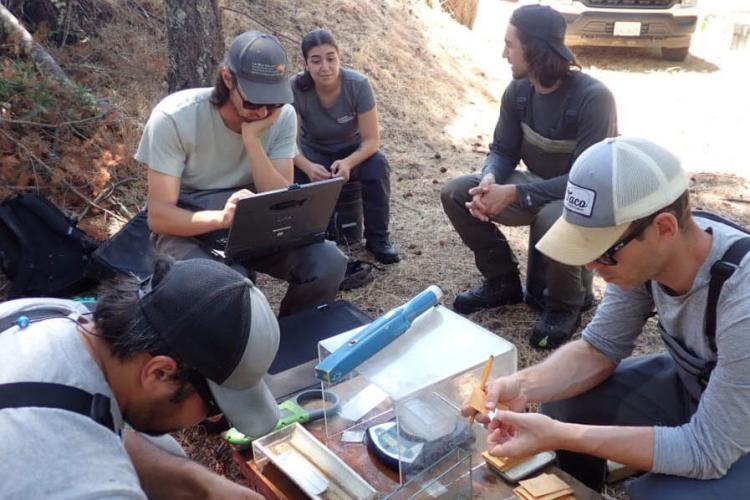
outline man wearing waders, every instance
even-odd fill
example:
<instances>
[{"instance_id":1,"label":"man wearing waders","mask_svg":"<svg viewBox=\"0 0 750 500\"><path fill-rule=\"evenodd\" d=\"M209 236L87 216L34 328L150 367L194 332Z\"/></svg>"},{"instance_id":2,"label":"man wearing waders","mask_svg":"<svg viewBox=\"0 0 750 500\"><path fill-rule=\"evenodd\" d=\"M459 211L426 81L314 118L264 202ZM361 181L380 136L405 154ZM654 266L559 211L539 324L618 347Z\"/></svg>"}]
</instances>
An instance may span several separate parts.
<instances>
[{"instance_id":1,"label":"man wearing waders","mask_svg":"<svg viewBox=\"0 0 750 500\"><path fill-rule=\"evenodd\" d=\"M453 180L443 188L441 195L444 210L465 244L474 252L476 264L484 279L480 286L460 293L455 299L454 309L462 314L522 301L543 311L531 334L531 344L537 347L554 348L568 340L580 323L582 310L592 307L591 273L582 267L560 264L546 258L535 249L535 244L561 214L568 175L574 160L590 145L617 134L615 102L611 92L600 82L581 72L574 55L564 44L566 24L561 14L547 6L529 5L514 10L507 29L503 54L511 66L513 79L503 94L499 119L482 173L463 176ZM518 263L505 237L494 223L504 226L530 226L526 289L524 294L519 276ZM526 169L517 169L520 160Z\"/></svg>"}]
</instances>

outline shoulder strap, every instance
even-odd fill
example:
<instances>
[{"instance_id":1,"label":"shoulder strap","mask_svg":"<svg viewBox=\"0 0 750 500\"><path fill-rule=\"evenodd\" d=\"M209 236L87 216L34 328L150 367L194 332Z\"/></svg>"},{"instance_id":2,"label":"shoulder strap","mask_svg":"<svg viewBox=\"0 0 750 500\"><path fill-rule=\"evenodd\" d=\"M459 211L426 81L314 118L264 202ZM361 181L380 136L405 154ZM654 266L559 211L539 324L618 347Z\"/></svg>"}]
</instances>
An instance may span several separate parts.
<instances>
[{"instance_id":1,"label":"shoulder strap","mask_svg":"<svg viewBox=\"0 0 750 500\"><path fill-rule=\"evenodd\" d=\"M709 285L706 309L704 321L704 331L707 337L712 352L717 353L715 337L716 331L716 309L723 285L733 274L745 256L750 250L750 237L746 237L734 242L720 259L713 264L710 271L711 276Z\"/></svg>"},{"instance_id":2,"label":"shoulder strap","mask_svg":"<svg viewBox=\"0 0 750 500\"><path fill-rule=\"evenodd\" d=\"M15 383L0 384L0 410L10 408L33 407L56 408L73 412L92 418L96 422L117 433L110 410L110 398L98 393L92 394L82 389L67 385L43 382L17 382ZM1 316L0 317L0 334L13 326L25 328L32 322L56 318L63 318L68 316L73 310L63 305L45 305L40 303L39 307L31 305Z\"/></svg>"},{"instance_id":3,"label":"shoulder strap","mask_svg":"<svg viewBox=\"0 0 750 500\"><path fill-rule=\"evenodd\" d=\"M42 303L45 299L36 299L40 301L40 306L35 306L31 305L0 316L0 334L5 331L14 326L19 326L21 329L27 327L29 323L47 319L60 318L64 318L70 315L74 310L62 305L46 305Z\"/></svg>"},{"instance_id":4,"label":"shoulder strap","mask_svg":"<svg viewBox=\"0 0 750 500\"><path fill-rule=\"evenodd\" d=\"M750 231L743 225L722 215L707 211L698 208L691 211L693 216L698 217L727 225L742 232L750 234Z\"/></svg>"},{"instance_id":5,"label":"shoulder strap","mask_svg":"<svg viewBox=\"0 0 750 500\"><path fill-rule=\"evenodd\" d=\"M652 280L649 280L644 283L644 287L646 292L649 296L651 299L653 304L653 297ZM647 319L657 316L657 312L655 308L655 305L652 305L652 309L650 313L644 317Z\"/></svg>"},{"instance_id":6,"label":"shoulder strap","mask_svg":"<svg viewBox=\"0 0 750 500\"><path fill-rule=\"evenodd\" d=\"M110 410L110 398L100 393L93 394L78 388L61 384L37 382L17 382L19 383L0 384L0 410L4 409L30 407L55 408L77 413L90 418L112 431L116 432Z\"/></svg>"},{"instance_id":7,"label":"shoulder strap","mask_svg":"<svg viewBox=\"0 0 750 500\"><path fill-rule=\"evenodd\" d=\"M586 90L598 81L586 74L578 71L573 71L569 76L570 79L568 83L570 87L566 101L563 119L563 125L573 127L575 133L574 138L577 134L577 130L578 118L583 101L587 94Z\"/></svg>"},{"instance_id":8,"label":"shoulder strap","mask_svg":"<svg viewBox=\"0 0 750 500\"><path fill-rule=\"evenodd\" d=\"M516 108L518 113L519 121L524 121L526 111L530 98L533 87L528 79L520 80L517 88L516 101Z\"/></svg>"}]
</instances>

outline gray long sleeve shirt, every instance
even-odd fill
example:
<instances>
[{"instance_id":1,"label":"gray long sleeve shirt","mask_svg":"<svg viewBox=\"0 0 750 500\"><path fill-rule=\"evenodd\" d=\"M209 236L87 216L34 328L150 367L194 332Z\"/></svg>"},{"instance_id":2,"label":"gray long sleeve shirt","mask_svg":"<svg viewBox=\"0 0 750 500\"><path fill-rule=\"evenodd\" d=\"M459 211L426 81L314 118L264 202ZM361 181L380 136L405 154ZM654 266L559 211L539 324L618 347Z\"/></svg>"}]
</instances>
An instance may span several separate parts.
<instances>
[{"instance_id":1,"label":"gray long sleeve shirt","mask_svg":"<svg viewBox=\"0 0 750 500\"><path fill-rule=\"evenodd\" d=\"M606 138L617 135L617 124L616 107L613 95L605 85L597 81L592 85L582 77L569 85L562 85L556 90L548 94L539 94L532 89L526 105L525 116L521 116L518 104L519 93L525 85L523 80L514 80L507 86L502 97L499 117L484 165L483 174L493 173L497 183L503 183L522 160L521 149L523 137L521 122L525 122L536 132L549 139L575 139L577 143L571 162L590 146ZM567 174L531 184L517 185L519 204L524 208L540 206L563 197L568 178ZM554 138L553 130L561 125L568 100L580 102L576 123L576 137ZM572 94L584 93L580 100Z\"/></svg>"},{"instance_id":2,"label":"gray long sleeve shirt","mask_svg":"<svg viewBox=\"0 0 750 500\"><path fill-rule=\"evenodd\" d=\"M652 472L702 479L711 479L723 477L731 465L750 450L750 427L747 422L750 411L750 296L747 292L747 284L750 277L750 255L745 258L742 265L724 285L717 307L716 341L719 359L712 352L703 331L703 325L711 267L734 241L747 235L728 226L701 218L695 219L702 228L711 228L713 238L710 253L700 269L689 292L678 296L670 295L661 286L653 285L653 300L642 286L632 290L626 290L610 284L593 320L583 332L583 338L613 361L618 362L632 353L636 339L641 332L647 315L655 304L660 320L669 334L679 339L701 359L718 361L697 409L688 423L675 427L655 426Z\"/></svg>"}]
</instances>

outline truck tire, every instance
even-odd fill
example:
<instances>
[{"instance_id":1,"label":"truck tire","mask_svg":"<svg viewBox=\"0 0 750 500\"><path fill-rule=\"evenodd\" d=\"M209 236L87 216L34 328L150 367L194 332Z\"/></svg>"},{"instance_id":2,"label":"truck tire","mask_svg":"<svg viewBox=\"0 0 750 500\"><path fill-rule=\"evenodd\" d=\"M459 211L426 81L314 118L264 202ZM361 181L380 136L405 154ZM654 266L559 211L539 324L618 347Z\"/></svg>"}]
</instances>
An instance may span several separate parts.
<instances>
[{"instance_id":1,"label":"truck tire","mask_svg":"<svg viewBox=\"0 0 750 500\"><path fill-rule=\"evenodd\" d=\"M661 47L661 53L663 58L670 61L684 61L689 53L689 47L683 47L673 48Z\"/></svg>"}]
</instances>

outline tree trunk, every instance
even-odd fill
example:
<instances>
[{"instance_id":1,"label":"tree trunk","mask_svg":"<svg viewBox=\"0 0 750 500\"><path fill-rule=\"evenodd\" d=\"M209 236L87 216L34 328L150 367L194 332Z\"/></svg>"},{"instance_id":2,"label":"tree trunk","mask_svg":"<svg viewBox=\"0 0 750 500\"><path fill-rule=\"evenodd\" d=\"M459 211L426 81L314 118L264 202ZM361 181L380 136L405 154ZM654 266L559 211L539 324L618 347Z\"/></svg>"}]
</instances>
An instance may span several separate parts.
<instances>
[{"instance_id":1,"label":"tree trunk","mask_svg":"<svg viewBox=\"0 0 750 500\"><path fill-rule=\"evenodd\" d=\"M165 0L166 10L169 63L167 79L169 93L188 88L212 86L215 73L223 57L224 47L219 8L216 0Z\"/></svg>"},{"instance_id":2,"label":"tree trunk","mask_svg":"<svg viewBox=\"0 0 750 500\"><path fill-rule=\"evenodd\" d=\"M444 0L442 4L444 10L450 13L456 21L470 29L472 29L476 18L478 5L479 0Z\"/></svg>"},{"instance_id":3,"label":"tree trunk","mask_svg":"<svg viewBox=\"0 0 750 500\"><path fill-rule=\"evenodd\" d=\"M75 87L64 72L53 58L49 54L42 45L34 41L31 36L25 28L12 13L0 3L0 42L5 43L6 39L18 47L21 54L31 58L42 73L52 76L59 80L64 85L70 87Z\"/></svg>"}]
</instances>

